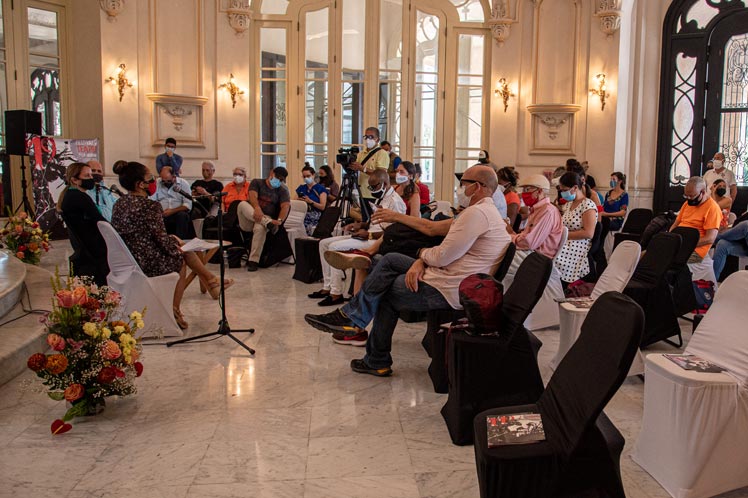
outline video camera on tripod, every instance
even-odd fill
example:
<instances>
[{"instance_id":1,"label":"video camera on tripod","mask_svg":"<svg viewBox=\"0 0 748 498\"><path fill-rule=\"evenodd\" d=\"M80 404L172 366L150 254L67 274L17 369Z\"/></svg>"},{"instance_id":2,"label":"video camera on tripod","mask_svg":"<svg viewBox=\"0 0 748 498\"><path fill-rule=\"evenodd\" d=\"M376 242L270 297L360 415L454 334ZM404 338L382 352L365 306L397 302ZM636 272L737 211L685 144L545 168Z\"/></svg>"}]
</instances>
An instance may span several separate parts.
<instances>
[{"instance_id":1,"label":"video camera on tripod","mask_svg":"<svg viewBox=\"0 0 748 498\"><path fill-rule=\"evenodd\" d=\"M342 166L346 173L346 175L358 176L358 172L354 170L350 167L351 163L356 162L357 157L360 152L360 148L357 146L352 146L348 148L342 147L338 149L338 153L336 156L336 162Z\"/></svg>"}]
</instances>

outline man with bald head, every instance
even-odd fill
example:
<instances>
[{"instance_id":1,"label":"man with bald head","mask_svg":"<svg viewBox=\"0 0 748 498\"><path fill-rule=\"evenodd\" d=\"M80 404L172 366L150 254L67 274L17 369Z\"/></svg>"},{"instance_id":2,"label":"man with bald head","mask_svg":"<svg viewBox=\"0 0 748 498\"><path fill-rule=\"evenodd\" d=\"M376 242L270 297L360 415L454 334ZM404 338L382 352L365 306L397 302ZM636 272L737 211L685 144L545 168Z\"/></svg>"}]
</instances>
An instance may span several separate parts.
<instances>
[{"instance_id":1,"label":"man with bald head","mask_svg":"<svg viewBox=\"0 0 748 498\"><path fill-rule=\"evenodd\" d=\"M699 231L700 237L696 247L688 262L693 263L700 263L706 256L711 246L716 239L722 218L721 210L719 206L707 192L706 184L703 178L696 176L690 178L685 186L684 197L686 199L670 231L680 226L690 228L694 228Z\"/></svg>"},{"instance_id":2,"label":"man with bald head","mask_svg":"<svg viewBox=\"0 0 748 498\"><path fill-rule=\"evenodd\" d=\"M306 315L304 320L319 330L334 333L360 333L373 319L373 327L366 341L366 355L361 359L354 359L351 363L352 371L386 377L392 374L391 344L394 331L401 311L425 311L448 308L461 309L458 290L463 278L476 273L494 274L511 241L504 222L493 204L492 197L498 186L497 176L489 166L470 167L461 178L457 199L464 209L451 225L442 243L434 247L421 249L417 259L395 253L388 253L380 260L364 283L361 291L347 304L334 312L323 315Z\"/></svg>"},{"instance_id":3,"label":"man with bald head","mask_svg":"<svg viewBox=\"0 0 748 498\"><path fill-rule=\"evenodd\" d=\"M719 179L724 180L728 188L730 196L734 201L736 199L737 191L737 185L734 173L730 170L726 168L725 159L725 155L718 151L713 157L713 161L708 161L713 165L702 175L708 187L710 186Z\"/></svg>"},{"instance_id":4,"label":"man with bald head","mask_svg":"<svg viewBox=\"0 0 748 498\"><path fill-rule=\"evenodd\" d=\"M91 160L87 164L91 169L95 184L95 188L85 191L93 200L102 216L108 221L111 221L113 205L117 199L113 193L104 185L104 173L102 164L99 161Z\"/></svg>"}]
</instances>

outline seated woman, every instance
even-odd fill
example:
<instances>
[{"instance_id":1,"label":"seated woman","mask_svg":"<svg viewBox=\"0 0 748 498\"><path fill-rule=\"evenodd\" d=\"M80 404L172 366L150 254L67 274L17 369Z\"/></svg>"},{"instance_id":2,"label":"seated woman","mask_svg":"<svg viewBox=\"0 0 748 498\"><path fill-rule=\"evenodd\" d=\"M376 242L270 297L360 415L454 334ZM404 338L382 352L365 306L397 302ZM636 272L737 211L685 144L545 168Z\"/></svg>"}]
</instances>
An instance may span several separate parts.
<instances>
[{"instance_id":1,"label":"seated woman","mask_svg":"<svg viewBox=\"0 0 748 498\"><path fill-rule=\"evenodd\" d=\"M733 202L733 200L728 193L727 185L725 181L721 178L714 181L710 187L712 199L718 204L723 214L723 218L720 227L720 231L726 229L729 224L729 215Z\"/></svg>"},{"instance_id":2,"label":"seated woman","mask_svg":"<svg viewBox=\"0 0 748 498\"><path fill-rule=\"evenodd\" d=\"M299 199L307 203L307 212L304 219L304 226L307 234L311 236L327 204L327 189L321 184L315 183L314 179L315 171L312 166L307 165L302 168L302 175L304 183L296 188L296 193Z\"/></svg>"},{"instance_id":3,"label":"seated woman","mask_svg":"<svg viewBox=\"0 0 748 498\"><path fill-rule=\"evenodd\" d=\"M419 190L421 210L421 214L430 216L431 210L429 205L431 201L430 192L428 186L420 181L421 180L422 170L419 163L414 163L415 168L416 172L414 179L417 186Z\"/></svg>"},{"instance_id":4,"label":"seated woman","mask_svg":"<svg viewBox=\"0 0 748 498\"><path fill-rule=\"evenodd\" d=\"M420 208L421 204L420 197L420 191L415 182L416 170L415 165L409 161L402 161L396 168L395 180L397 184L395 189L407 206L407 215L417 217L421 216Z\"/></svg>"},{"instance_id":5,"label":"seated woman","mask_svg":"<svg viewBox=\"0 0 748 498\"><path fill-rule=\"evenodd\" d=\"M625 190L626 186L626 178L624 174L619 172L614 172L610 178L610 182L611 190L606 193L601 216L608 219L610 222L607 230L611 232L619 231L622 227L627 208L629 201L628 195Z\"/></svg>"},{"instance_id":6,"label":"seated woman","mask_svg":"<svg viewBox=\"0 0 748 498\"><path fill-rule=\"evenodd\" d=\"M586 197L583 183L579 174L568 172L559 178L559 195L566 201L562 208L562 221L568 230L568 240L554 260L554 265L561 274L561 280L565 287L569 284L581 279L590 273L588 256L597 220L597 210L593 201Z\"/></svg>"},{"instance_id":7,"label":"seated woman","mask_svg":"<svg viewBox=\"0 0 748 498\"><path fill-rule=\"evenodd\" d=\"M326 165L322 165L319 170L319 183L327 189L328 196L327 197L327 205L329 205L336 200L339 194L340 188L339 184L335 180L334 174L331 168Z\"/></svg>"},{"instance_id":8,"label":"seated woman","mask_svg":"<svg viewBox=\"0 0 748 498\"><path fill-rule=\"evenodd\" d=\"M195 252L182 252L180 248L182 242L177 238L167 234L163 219L163 210L161 204L148 198L150 190L155 183L155 177L145 165L135 162L129 162L115 170L119 177L119 184L128 191L129 195L121 197L114 205L112 220L112 225L118 232L146 276L153 277L174 272L179 272L179 278L174 292L173 305L174 316L180 328L185 329L188 325L180 311L180 307L186 284L186 267L195 272L214 300L219 298L220 282L218 278L208 271ZM228 288L234 282L228 278L225 283Z\"/></svg>"},{"instance_id":9,"label":"seated woman","mask_svg":"<svg viewBox=\"0 0 748 498\"><path fill-rule=\"evenodd\" d=\"M503 191L507 205L507 217L509 220L509 225L513 226L520 209L520 200L519 196L516 192L515 188L517 184L517 179L514 171L508 167L504 167L499 170L497 174L500 187Z\"/></svg>"},{"instance_id":10,"label":"seated woman","mask_svg":"<svg viewBox=\"0 0 748 498\"><path fill-rule=\"evenodd\" d=\"M69 258L74 276L90 276L98 286L106 285L109 271L106 246L105 242L96 224L100 221L106 221L97 208L93 200L85 192L96 187L91 168L87 164L76 162L68 166L66 172L66 180L67 186L61 193L58 200L58 205L63 219L69 231L71 244L75 252Z\"/></svg>"}]
</instances>

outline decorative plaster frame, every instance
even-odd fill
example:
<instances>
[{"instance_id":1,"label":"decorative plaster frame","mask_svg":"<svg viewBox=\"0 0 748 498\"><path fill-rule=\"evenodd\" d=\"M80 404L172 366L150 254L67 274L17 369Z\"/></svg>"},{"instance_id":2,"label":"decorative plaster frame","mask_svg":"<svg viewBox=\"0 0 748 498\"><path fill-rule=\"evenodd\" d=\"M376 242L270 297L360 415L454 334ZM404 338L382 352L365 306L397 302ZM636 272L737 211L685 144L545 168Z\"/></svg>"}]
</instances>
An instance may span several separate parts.
<instances>
[{"instance_id":1,"label":"decorative plaster frame","mask_svg":"<svg viewBox=\"0 0 748 498\"><path fill-rule=\"evenodd\" d=\"M252 15L250 0L221 0L219 6L219 12L225 13L227 16L228 23L235 32L236 36L240 38L244 37L244 33L249 29Z\"/></svg>"},{"instance_id":2,"label":"decorative plaster frame","mask_svg":"<svg viewBox=\"0 0 748 498\"><path fill-rule=\"evenodd\" d=\"M99 0L100 7L107 15L107 20L110 22L116 22L116 18L122 11L124 7L125 0Z\"/></svg>"},{"instance_id":3,"label":"decorative plaster frame","mask_svg":"<svg viewBox=\"0 0 748 498\"><path fill-rule=\"evenodd\" d=\"M517 0L492 0L491 17L486 23L491 30L494 38L498 43L501 48L506 40L510 35L511 24L518 22L517 15Z\"/></svg>"},{"instance_id":4,"label":"decorative plaster frame","mask_svg":"<svg viewBox=\"0 0 748 498\"><path fill-rule=\"evenodd\" d=\"M530 136L531 154L538 155L549 155L574 154L576 129L575 122L575 114L582 109L582 105L570 104L536 104L526 107L531 116L531 132ZM539 144L538 129L544 128L547 136L551 141L555 141L558 137L560 129L565 126L569 126L568 140L564 143L560 143L553 147L546 147Z\"/></svg>"},{"instance_id":5,"label":"decorative plaster frame","mask_svg":"<svg viewBox=\"0 0 748 498\"><path fill-rule=\"evenodd\" d=\"M595 11L594 16L599 18L600 22L600 29L606 34L608 38L612 38L615 33L620 30L621 22L621 6L622 0L596 0L595 5Z\"/></svg>"}]
</instances>

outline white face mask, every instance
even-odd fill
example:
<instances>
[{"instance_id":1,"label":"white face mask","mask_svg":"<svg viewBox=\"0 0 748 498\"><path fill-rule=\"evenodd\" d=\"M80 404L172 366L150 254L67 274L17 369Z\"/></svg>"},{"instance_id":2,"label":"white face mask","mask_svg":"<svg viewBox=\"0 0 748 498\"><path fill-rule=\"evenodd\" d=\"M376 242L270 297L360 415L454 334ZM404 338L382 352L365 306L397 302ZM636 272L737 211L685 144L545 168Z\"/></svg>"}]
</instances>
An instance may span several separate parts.
<instances>
[{"instance_id":1,"label":"white face mask","mask_svg":"<svg viewBox=\"0 0 748 498\"><path fill-rule=\"evenodd\" d=\"M377 142L375 140L371 139L366 139L365 143L367 148L367 149L371 149L375 147Z\"/></svg>"},{"instance_id":2,"label":"white face mask","mask_svg":"<svg viewBox=\"0 0 748 498\"><path fill-rule=\"evenodd\" d=\"M465 194L466 187L461 186L457 188L456 194L457 196L457 201L460 207L465 208L469 207L471 201L472 195L469 196Z\"/></svg>"},{"instance_id":3,"label":"white face mask","mask_svg":"<svg viewBox=\"0 0 748 498\"><path fill-rule=\"evenodd\" d=\"M234 182L237 184L243 184L245 180L245 177L242 175L235 175L234 178Z\"/></svg>"},{"instance_id":4,"label":"white face mask","mask_svg":"<svg viewBox=\"0 0 748 498\"><path fill-rule=\"evenodd\" d=\"M164 149L168 152L172 152L173 153L175 152L175 148L171 147L167 147Z\"/></svg>"},{"instance_id":5,"label":"white face mask","mask_svg":"<svg viewBox=\"0 0 748 498\"><path fill-rule=\"evenodd\" d=\"M500 191L498 192L504 193L506 188L506 186L499 184L497 187L497 189Z\"/></svg>"},{"instance_id":6,"label":"white face mask","mask_svg":"<svg viewBox=\"0 0 748 498\"><path fill-rule=\"evenodd\" d=\"M409 180L408 176L407 175L403 175L397 174L396 175L395 179L397 184L403 184L408 182Z\"/></svg>"},{"instance_id":7,"label":"white face mask","mask_svg":"<svg viewBox=\"0 0 748 498\"><path fill-rule=\"evenodd\" d=\"M716 169L721 169L723 166L723 162L722 160L714 159L713 162L713 168Z\"/></svg>"}]
</instances>

